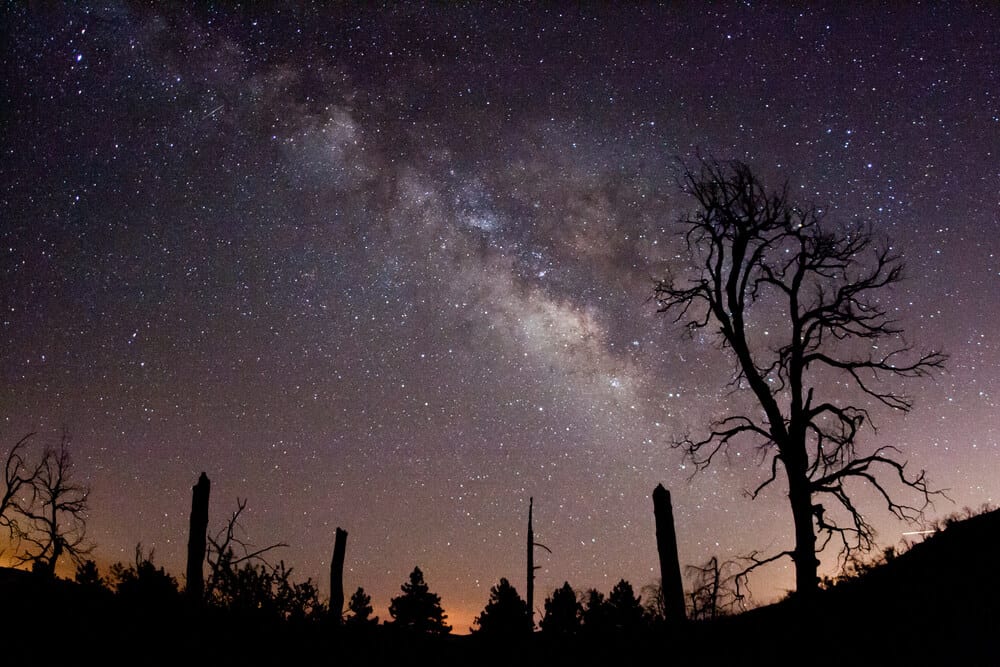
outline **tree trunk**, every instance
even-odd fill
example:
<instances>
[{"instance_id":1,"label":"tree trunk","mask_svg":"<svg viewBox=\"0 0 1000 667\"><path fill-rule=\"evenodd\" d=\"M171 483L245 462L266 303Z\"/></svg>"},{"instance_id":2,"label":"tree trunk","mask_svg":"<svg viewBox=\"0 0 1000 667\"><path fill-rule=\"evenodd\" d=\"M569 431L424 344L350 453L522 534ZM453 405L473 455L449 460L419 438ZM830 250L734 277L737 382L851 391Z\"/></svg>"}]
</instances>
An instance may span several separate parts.
<instances>
[{"instance_id":1,"label":"tree trunk","mask_svg":"<svg viewBox=\"0 0 1000 667\"><path fill-rule=\"evenodd\" d=\"M44 566L43 570L48 577L55 577L55 570L57 563L63 552L63 545L60 537L57 536L53 538L53 546L51 558Z\"/></svg>"},{"instance_id":2,"label":"tree trunk","mask_svg":"<svg viewBox=\"0 0 1000 667\"><path fill-rule=\"evenodd\" d=\"M335 545L331 563L330 596L329 608L334 622L339 623L342 617L344 606L343 569L344 565L346 548L347 532L337 526L335 534Z\"/></svg>"},{"instance_id":3,"label":"tree trunk","mask_svg":"<svg viewBox=\"0 0 1000 667\"><path fill-rule=\"evenodd\" d=\"M665 620L671 624L679 624L686 620L684 595L680 569L670 493L659 483L652 493L661 579L661 593L663 597Z\"/></svg>"},{"instance_id":4,"label":"tree trunk","mask_svg":"<svg viewBox=\"0 0 1000 667\"><path fill-rule=\"evenodd\" d=\"M186 593L191 599L201 600L204 594L204 584L203 567L206 551L210 482L206 474L202 472L197 483L192 490L192 507L190 517L186 578Z\"/></svg>"},{"instance_id":5,"label":"tree trunk","mask_svg":"<svg viewBox=\"0 0 1000 667\"><path fill-rule=\"evenodd\" d=\"M793 555L796 572L796 592L803 598L811 597L818 589L818 561L815 551L816 539L814 527L814 516L809 482L804 465L800 466L786 459L786 470L789 481L789 496L793 517L795 536L795 544Z\"/></svg>"}]
</instances>

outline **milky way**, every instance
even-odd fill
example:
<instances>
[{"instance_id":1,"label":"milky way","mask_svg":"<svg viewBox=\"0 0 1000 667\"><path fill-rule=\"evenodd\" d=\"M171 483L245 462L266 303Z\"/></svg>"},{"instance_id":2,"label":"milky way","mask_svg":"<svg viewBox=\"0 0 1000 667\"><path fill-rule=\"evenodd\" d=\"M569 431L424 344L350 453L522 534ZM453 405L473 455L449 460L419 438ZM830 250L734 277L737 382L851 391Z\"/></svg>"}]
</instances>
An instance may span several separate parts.
<instances>
[{"instance_id":1,"label":"milky way","mask_svg":"<svg viewBox=\"0 0 1000 667\"><path fill-rule=\"evenodd\" d=\"M846 222L869 219L906 259L908 279L887 295L913 345L949 352L948 374L907 384L916 406L907 416L877 412L878 433L865 432L861 445L894 444L956 502L939 501L931 517L1000 498L995 322L1000 278L1000 51L996 8L792 9L748 3L668 8L494 8L486 4L318 7L270 12L225 10L161 13L124 3L3 8L0 188L1 441L7 447L32 430L39 448L69 429L77 476L93 487L89 530L101 564L129 559L139 541L176 575L182 573L191 486L204 469L213 480L211 525L218 528L241 497L249 499L245 527L251 541L290 543L281 555L298 576L324 582L336 525L349 531L345 588L366 587L381 613L416 564L462 632L501 576L523 589L527 498L535 498L535 536L553 551L539 556L538 597L563 583L606 590L623 577L642 588L658 574L650 492L661 481L673 492L682 565L790 546L790 514L780 486L752 503L743 494L767 476L747 454L696 476L670 441L704 426L728 404L729 361L711 336L689 339L656 312L651 281L686 263L675 222L692 204L677 187L678 165L702 155L746 160L774 185L787 178L795 196ZM761 602L792 586L790 564L756 578ZM883 545L897 544L906 527L869 503Z\"/></svg>"}]
</instances>

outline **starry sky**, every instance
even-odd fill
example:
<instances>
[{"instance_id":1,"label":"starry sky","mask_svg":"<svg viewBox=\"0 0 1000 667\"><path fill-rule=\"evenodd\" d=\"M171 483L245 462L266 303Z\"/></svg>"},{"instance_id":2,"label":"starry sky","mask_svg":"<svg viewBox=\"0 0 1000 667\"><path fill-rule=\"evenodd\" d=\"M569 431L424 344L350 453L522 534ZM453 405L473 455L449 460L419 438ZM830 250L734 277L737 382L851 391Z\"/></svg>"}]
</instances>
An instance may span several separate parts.
<instances>
[{"instance_id":1,"label":"starry sky","mask_svg":"<svg viewBox=\"0 0 1000 667\"><path fill-rule=\"evenodd\" d=\"M232 9L158 10L131 3L7 3L0 12L0 442L7 447L34 430L38 449L69 429L76 475L92 487L89 531L100 563L129 560L138 541L177 576L183 572L191 486L204 469L213 480L210 531L246 497L245 532L254 543L288 542L280 557L325 588L336 525L349 531L345 588L366 587L380 615L417 564L460 632L466 630L501 576L523 591L527 498L535 498L535 538L553 550L537 556L536 607L561 582L608 591L622 576L640 588L658 576L650 492L661 481L673 492L681 564L791 546L790 515L780 484L753 503L743 493L767 476L748 452L697 476L670 442L742 401L725 393L730 364L711 336L689 339L656 312L652 280L685 263L675 221L693 205L677 187L678 163L702 155L746 160L771 184L788 178L793 194L844 221L869 219L906 259L906 280L886 295L913 345L949 353L948 373L905 385L916 405L908 416L875 411L879 431L863 433L861 448L893 443L955 501L939 501L930 517L1000 499L997 340L991 329L1000 313L1000 45L994 37L1000 10L989 4L788 8L783 2L655 6L399 5L291 3L279 12ZM792 587L791 565L776 565L753 580L760 602ZM869 503L883 545L896 544L907 529Z\"/></svg>"}]
</instances>

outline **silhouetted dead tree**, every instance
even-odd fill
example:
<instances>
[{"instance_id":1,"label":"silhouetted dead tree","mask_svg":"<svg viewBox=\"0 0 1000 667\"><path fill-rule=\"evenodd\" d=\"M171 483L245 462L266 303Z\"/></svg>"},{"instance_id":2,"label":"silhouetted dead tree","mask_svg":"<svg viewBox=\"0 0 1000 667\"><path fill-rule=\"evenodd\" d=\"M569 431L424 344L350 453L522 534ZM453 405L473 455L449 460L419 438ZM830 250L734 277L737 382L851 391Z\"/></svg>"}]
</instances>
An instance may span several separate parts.
<instances>
[{"instance_id":1,"label":"silhouetted dead tree","mask_svg":"<svg viewBox=\"0 0 1000 667\"><path fill-rule=\"evenodd\" d=\"M686 566L686 572L693 578L689 596L691 618L697 620L710 620L730 613L736 609L742 609L746 598L737 586L740 574L733 571L740 566L731 561L721 564L714 556L702 566Z\"/></svg>"},{"instance_id":2,"label":"silhouetted dead tree","mask_svg":"<svg viewBox=\"0 0 1000 667\"><path fill-rule=\"evenodd\" d=\"M26 453L28 442L35 433L29 433L21 438L9 451L4 463L3 487L0 491L0 529L6 529L8 539L16 547L23 533L24 510L32 506L36 498L35 483L41 473L44 460L33 466L27 462Z\"/></svg>"},{"instance_id":3,"label":"silhouetted dead tree","mask_svg":"<svg viewBox=\"0 0 1000 667\"><path fill-rule=\"evenodd\" d=\"M866 455L857 450L857 438L872 405L908 412L912 399L883 384L885 380L920 377L942 368L946 356L936 351L919 353L906 343L884 300L886 290L901 279L903 263L890 244L877 240L870 225L832 226L817 208L793 203L786 187L769 193L745 163L702 161L698 170L687 169L682 183L699 208L682 222L687 251L695 263L689 275L658 281L654 290L660 313L670 313L692 333L712 328L735 362L729 388L751 394L755 408L720 418L703 438L686 437L676 442L700 471L734 447L752 447L771 474L748 495L755 498L785 471L794 527L794 548L766 557L752 556L748 571L788 555L795 562L797 591L805 595L818 589L817 553L836 537L843 556L873 547L874 529L853 501L848 483L865 482L897 517L910 521L919 518L934 494L923 471L909 476L895 446L881 446ZM918 494L918 505L895 500L885 475ZM851 391L863 401L853 402L844 397ZM830 498L832 509L816 501Z\"/></svg>"},{"instance_id":4,"label":"silhouetted dead tree","mask_svg":"<svg viewBox=\"0 0 1000 667\"><path fill-rule=\"evenodd\" d=\"M264 556L272 550L289 546L285 543L277 543L258 548L249 543L242 537L243 529L240 523L240 518L246 507L246 500L237 498L237 508L231 515L225 527L213 537L208 537L206 559L209 566L209 577L205 587L205 593L209 598L224 595L228 591L237 587L236 582L239 576L241 567L249 565L261 565L272 571L276 570L278 566L271 564Z\"/></svg>"},{"instance_id":5,"label":"silhouetted dead tree","mask_svg":"<svg viewBox=\"0 0 1000 667\"><path fill-rule=\"evenodd\" d=\"M21 531L20 541L27 545L26 550L16 558L20 564L31 563L33 569L52 575L60 558L66 556L79 566L94 547L86 542L86 525L88 506L89 488L72 480L72 463L68 449L69 437L63 432L58 449L46 449L38 469L32 481L32 501L30 505L19 509L27 521L26 529Z\"/></svg>"},{"instance_id":6,"label":"silhouetted dead tree","mask_svg":"<svg viewBox=\"0 0 1000 667\"><path fill-rule=\"evenodd\" d=\"M529 619L531 623L532 631L534 628L534 609L533 604L535 571L542 568L534 565L534 551L537 546L552 554L551 550L543 544L534 541L533 520L533 496L529 500L529 508L527 534L526 593L526 603L528 607Z\"/></svg>"},{"instance_id":7,"label":"silhouetted dead tree","mask_svg":"<svg viewBox=\"0 0 1000 667\"><path fill-rule=\"evenodd\" d=\"M676 536L674 524L670 492L659 483L652 493L658 554L661 576L659 594L662 598L660 602L664 620L669 623L675 625L683 622L686 619L683 586L681 579Z\"/></svg>"},{"instance_id":8,"label":"silhouetted dead tree","mask_svg":"<svg viewBox=\"0 0 1000 667\"><path fill-rule=\"evenodd\" d=\"M333 622L338 624L342 621L344 602L343 573L346 551L347 532L338 526L335 530L335 544L331 563L330 586L330 601L329 606L331 613L330 617Z\"/></svg>"},{"instance_id":9,"label":"silhouetted dead tree","mask_svg":"<svg viewBox=\"0 0 1000 667\"><path fill-rule=\"evenodd\" d=\"M192 507L190 516L186 573L186 586L185 591L189 598L200 601L204 596L204 580L203 567L206 555L208 515L211 484L205 472L202 472L196 484L192 488Z\"/></svg>"}]
</instances>

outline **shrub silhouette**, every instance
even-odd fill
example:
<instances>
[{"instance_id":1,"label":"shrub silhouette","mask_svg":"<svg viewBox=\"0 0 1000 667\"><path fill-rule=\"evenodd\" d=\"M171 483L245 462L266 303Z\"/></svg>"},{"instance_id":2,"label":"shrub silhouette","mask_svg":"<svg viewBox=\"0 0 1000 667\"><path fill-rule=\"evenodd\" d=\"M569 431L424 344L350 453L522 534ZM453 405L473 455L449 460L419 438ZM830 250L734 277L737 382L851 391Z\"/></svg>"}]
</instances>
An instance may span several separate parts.
<instances>
[{"instance_id":1,"label":"shrub silhouette","mask_svg":"<svg viewBox=\"0 0 1000 667\"><path fill-rule=\"evenodd\" d=\"M154 563L154 552L144 555L141 544L136 546L134 563L129 565L119 562L110 567L110 578L114 583L114 588L119 598L130 603L145 606L160 606L173 604L177 600L179 593L177 581L162 567L157 567Z\"/></svg>"},{"instance_id":2,"label":"shrub silhouette","mask_svg":"<svg viewBox=\"0 0 1000 667\"><path fill-rule=\"evenodd\" d=\"M282 561L272 567L262 563L248 562L229 571L228 575L217 581L213 603L240 616L250 616L266 619L299 622L321 618L326 609L319 599L318 589L310 580L297 584L291 581L292 568L287 568Z\"/></svg>"}]
</instances>

